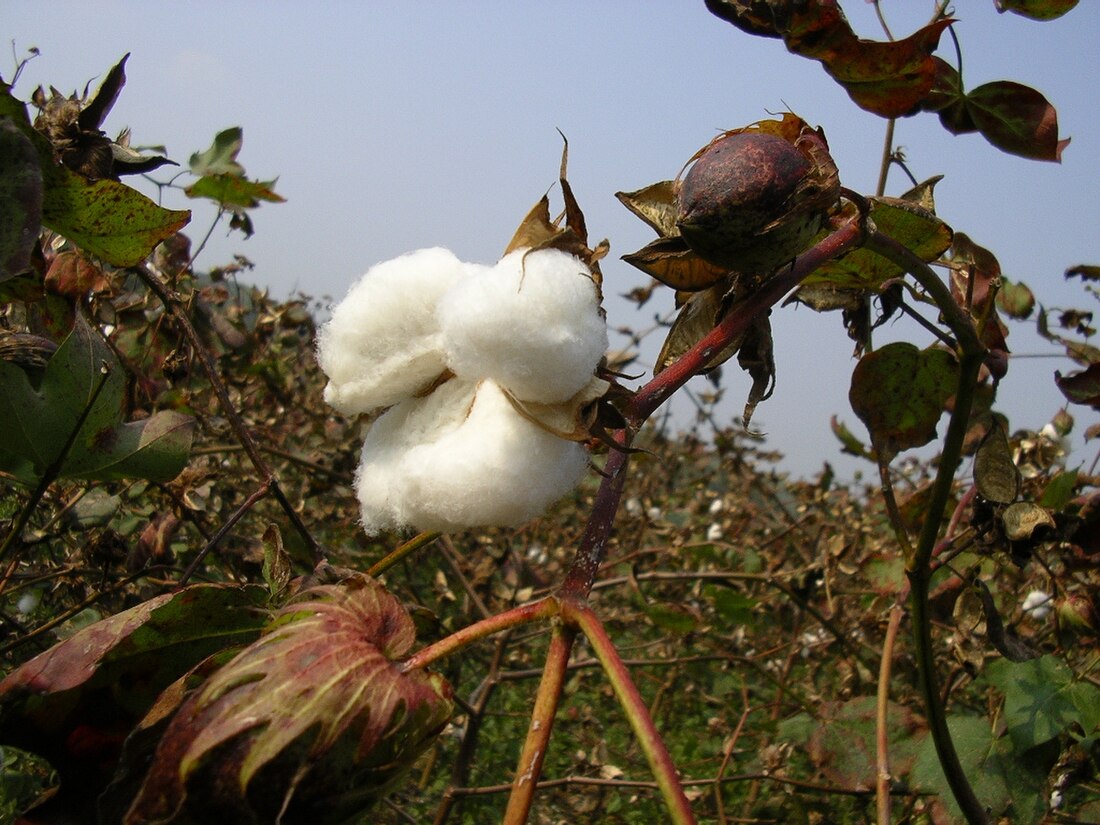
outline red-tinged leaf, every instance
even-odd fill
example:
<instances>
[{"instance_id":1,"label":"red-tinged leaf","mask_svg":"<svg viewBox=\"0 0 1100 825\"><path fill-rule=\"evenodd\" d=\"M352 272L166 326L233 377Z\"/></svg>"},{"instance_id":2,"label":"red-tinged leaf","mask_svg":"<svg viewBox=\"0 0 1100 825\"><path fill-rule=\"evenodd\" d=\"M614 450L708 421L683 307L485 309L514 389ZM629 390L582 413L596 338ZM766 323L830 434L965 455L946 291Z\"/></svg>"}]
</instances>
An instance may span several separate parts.
<instances>
[{"instance_id":1,"label":"red-tinged leaf","mask_svg":"<svg viewBox=\"0 0 1100 825\"><path fill-rule=\"evenodd\" d=\"M44 281L47 288L51 292L71 298L80 298L90 293L99 293L110 289L110 282L105 272L98 266L77 250L63 250L54 257L47 271Z\"/></svg>"},{"instance_id":2,"label":"red-tinged leaf","mask_svg":"<svg viewBox=\"0 0 1100 825\"><path fill-rule=\"evenodd\" d=\"M1029 87L1010 81L998 81L980 86L967 95L967 107L974 123L990 143L1003 151L1031 159L1060 162L1062 152L1070 139L1059 139L1056 110L1041 93Z\"/></svg>"},{"instance_id":3,"label":"red-tinged leaf","mask_svg":"<svg viewBox=\"0 0 1100 825\"><path fill-rule=\"evenodd\" d=\"M153 703L160 691L207 656L223 647L256 638L266 617L256 607L264 602L265 589L199 585L159 596L83 629L12 671L0 684L0 741L43 755L58 769L64 784L73 776L78 784L87 784L90 773L105 784L126 734Z\"/></svg>"},{"instance_id":4,"label":"red-tinged leaf","mask_svg":"<svg viewBox=\"0 0 1100 825\"><path fill-rule=\"evenodd\" d=\"M1087 405L1100 411L1100 362L1090 364L1087 369L1064 376L1056 370L1055 377L1055 382L1063 394L1070 402Z\"/></svg>"},{"instance_id":5,"label":"red-tinged leaf","mask_svg":"<svg viewBox=\"0 0 1100 825\"><path fill-rule=\"evenodd\" d=\"M956 135L975 132L979 129L974 122L966 103L966 97L959 73L954 67L939 57L932 57L935 73L933 84L921 105L922 109L938 113L942 124L949 132Z\"/></svg>"},{"instance_id":6,"label":"red-tinged leaf","mask_svg":"<svg viewBox=\"0 0 1100 825\"><path fill-rule=\"evenodd\" d=\"M390 783L428 746L451 715L450 687L438 676L422 671L403 672L396 660L410 651L414 641L414 623L397 600L373 579L357 573L339 583L311 588L299 594L279 612L266 633L189 695L163 733L145 781L124 820L125 824L209 821L210 811L219 811L220 821L302 823L345 821L378 801Z\"/></svg>"},{"instance_id":7,"label":"red-tinged leaf","mask_svg":"<svg viewBox=\"0 0 1100 825\"><path fill-rule=\"evenodd\" d=\"M996 0L997 11L1002 13L1009 11L1036 20L1050 20L1060 17L1077 6L1079 0Z\"/></svg>"},{"instance_id":8,"label":"red-tinged leaf","mask_svg":"<svg viewBox=\"0 0 1100 825\"><path fill-rule=\"evenodd\" d=\"M884 117L897 117L913 114L920 106L932 88L936 77L936 66L931 58L943 31L952 21L944 18L924 27L903 40L888 42L867 41L855 38L823 61L826 69L846 90L858 106Z\"/></svg>"},{"instance_id":9,"label":"red-tinged leaf","mask_svg":"<svg viewBox=\"0 0 1100 825\"><path fill-rule=\"evenodd\" d=\"M952 21L946 18L935 21L902 40L887 42L863 40L855 35L836 0L822 0L812 3L778 3L747 0L708 0L707 7L712 13L751 34L782 38L791 53L821 61L826 69L848 92L857 105L884 117L896 117L914 113L932 87L936 71L931 55L936 48L943 31Z\"/></svg>"},{"instance_id":10,"label":"red-tinged leaf","mask_svg":"<svg viewBox=\"0 0 1100 825\"><path fill-rule=\"evenodd\" d=\"M901 451L925 445L936 437L936 428L947 401L955 391L958 367L954 355L946 350L931 348L922 351L906 341L889 344L864 356L854 369L849 397L853 409L867 427L873 444L881 459L888 460Z\"/></svg>"}]
</instances>

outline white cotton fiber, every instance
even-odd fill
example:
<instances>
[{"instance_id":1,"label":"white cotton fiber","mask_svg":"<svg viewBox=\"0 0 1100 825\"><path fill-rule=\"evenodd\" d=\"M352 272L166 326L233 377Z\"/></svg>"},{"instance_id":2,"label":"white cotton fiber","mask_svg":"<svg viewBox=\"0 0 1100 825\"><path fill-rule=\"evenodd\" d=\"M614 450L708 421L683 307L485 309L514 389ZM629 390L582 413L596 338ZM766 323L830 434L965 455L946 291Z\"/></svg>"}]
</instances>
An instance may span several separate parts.
<instances>
[{"instance_id":1,"label":"white cotton fiber","mask_svg":"<svg viewBox=\"0 0 1100 825\"><path fill-rule=\"evenodd\" d=\"M356 477L356 488L361 507L361 521L368 535L398 528L406 524L404 513L406 501L398 492L399 482L404 472L402 462L411 450L434 441L457 428L466 420L474 400L476 384L452 379L444 383L428 396L408 399L389 409L372 424L365 440Z\"/></svg>"},{"instance_id":2,"label":"white cotton fiber","mask_svg":"<svg viewBox=\"0 0 1100 825\"><path fill-rule=\"evenodd\" d=\"M577 484L587 468L587 455L582 445L553 436L522 417L492 381L482 381L467 419L459 426L430 443L412 449L406 455L396 495L401 497L404 521L420 530L451 530L477 526L515 526L535 518Z\"/></svg>"},{"instance_id":3,"label":"white cotton fiber","mask_svg":"<svg viewBox=\"0 0 1100 825\"><path fill-rule=\"evenodd\" d=\"M446 369L436 308L441 296L474 269L443 248L433 248L417 251L372 267L351 289L343 301L335 307L331 320L321 329L318 341L318 359L329 380L324 392L325 401L345 415L355 415L392 405L425 389Z\"/></svg>"},{"instance_id":4,"label":"white cotton fiber","mask_svg":"<svg viewBox=\"0 0 1100 825\"><path fill-rule=\"evenodd\" d=\"M576 485L585 472L588 457L582 446L547 433L519 415L497 385L487 379L477 384L453 378L426 398L408 400L386 412L372 427L365 442L357 482L364 527L369 534L406 525L419 530L453 530L483 526L515 526L536 517Z\"/></svg>"},{"instance_id":5,"label":"white cotton fiber","mask_svg":"<svg viewBox=\"0 0 1100 825\"><path fill-rule=\"evenodd\" d=\"M606 324L600 312L597 290L588 267L573 255L554 249L513 251L492 268L482 268L456 284L443 296L438 309L447 365L458 376L472 380L487 377L510 390L517 399L542 403L566 402L587 384L608 346Z\"/></svg>"}]
</instances>

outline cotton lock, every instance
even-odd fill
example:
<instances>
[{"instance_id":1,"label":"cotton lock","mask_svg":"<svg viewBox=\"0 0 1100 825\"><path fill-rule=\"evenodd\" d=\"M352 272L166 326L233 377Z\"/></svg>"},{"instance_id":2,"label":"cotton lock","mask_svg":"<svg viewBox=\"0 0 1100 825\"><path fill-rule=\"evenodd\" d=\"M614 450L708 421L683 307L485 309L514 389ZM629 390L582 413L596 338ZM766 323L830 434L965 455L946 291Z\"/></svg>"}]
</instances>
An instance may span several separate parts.
<instances>
[{"instance_id":1,"label":"cotton lock","mask_svg":"<svg viewBox=\"0 0 1100 825\"><path fill-rule=\"evenodd\" d=\"M380 413L367 432L356 480L363 525L368 534L410 526L420 530L450 531L481 526L516 526L536 517L578 483L588 466L584 446L554 435L517 412L515 402L563 404L588 387L607 347L607 329L590 269L577 257L555 249L515 250L492 267L462 262L445 249L424 249L372 267L340 303L318 337L318 360L329 379L324 399L343 414Z\"/></svg>"}]
</instances>

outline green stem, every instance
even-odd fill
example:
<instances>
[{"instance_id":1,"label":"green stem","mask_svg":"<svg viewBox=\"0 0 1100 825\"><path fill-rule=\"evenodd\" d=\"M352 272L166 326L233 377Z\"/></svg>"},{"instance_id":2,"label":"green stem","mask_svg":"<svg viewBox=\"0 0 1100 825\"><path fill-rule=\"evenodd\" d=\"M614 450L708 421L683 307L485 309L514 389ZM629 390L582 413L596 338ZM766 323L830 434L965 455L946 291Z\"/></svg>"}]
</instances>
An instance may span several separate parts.
<instances>
[{"instance_id":1,"label":"green stem","mask_svg":"<svg viewBox=\"0 0 1100 825\"><path fill-rule=\"evenodd\" d=\"M910 605L914 630L914 641L919 687L924 703L929 727L943 771L957 802L969 825L987 825L989 818L983 805L977 798L960 762L948 728L945 708L937 684L928 597L931 575L931 561L959 464L984 351L970 318L955 302L949 290L925 262L898 242L876 231L868 237L866 247L896 263L912 275L934 300L959 343L959 372L956 394L933 488L915 550L906 560L906 570L910 586Z\"/></svg>"},{"instance_id":2,"label":"green stem","mask_svg":"<svg viewBox=\"0 0 1100 825\"><path fill-rule=\"evenodd\" d=\"M541 681L537 692L526 739L518 761L516 772L502 825L522 825L527 821L541 774L568 669L569 658L577 633L576 628L555 621Z\"/></svg>"},{"instance_id":3,"label":"green stem","mask_svg":"<svg viewBox=\"0 0 1100 825\"><path fill-rule=\"evenodd\" d=\"M410 554L433 542L442 534L438 532L422 532L399 546L374 564L368 569L367 574L373 577L377 577Z\"/></svg>"},{"instance_id":4,"label":"green stem","mask_svg":"<svg viewBox=\"0 0 1100 825\"><path fill-rule=\"evenodd\" d=\"M600 620L586 604L568 601L562 604L564 620L574 623L584 632L603 668L638 740L668 808L671 822L675 825L693 825L696 821L671 757L627 668Z\"/></svg>"}]
</instances>

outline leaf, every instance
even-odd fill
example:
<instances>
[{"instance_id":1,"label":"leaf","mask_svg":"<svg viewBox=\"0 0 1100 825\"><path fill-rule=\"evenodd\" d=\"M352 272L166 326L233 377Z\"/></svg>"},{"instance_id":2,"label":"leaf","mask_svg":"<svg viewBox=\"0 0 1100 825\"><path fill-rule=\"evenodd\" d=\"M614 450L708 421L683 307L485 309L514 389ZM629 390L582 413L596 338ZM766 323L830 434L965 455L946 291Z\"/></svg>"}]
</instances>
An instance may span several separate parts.
<instances>
[{"instance_id":1,"label":"leaf","mask_svg":"<svg viewBox=\"0 0 1100 825\"><path fill-rule=\"evenodd\" d=\"M215 809L224 821L343 822L376 802L391 782L430 744L451 715L450 688L441 677L419 670L403 672L396 660L410 651L414 642L414 624L397 599L367 575L356 574L339 583L309 588L281 609L263 636L222 668L186 699L164 731L145 780L123 822L203 821Z\"/></svg>"},{"instance_id":2,"label":"leaf","mask_svg":"<svg viewBox=\"0 0 1100 825\"><path fill-rule=\"evenodd\" d=\"M809 738L806 749L815 766L834 783L841 786L869 790L875 786L876 743L876 699L872 696L862 696L844 702L828 701L818 706L816 714L818 721ZM887 708L887 726L892 773L903 776L909 773L926 733L922 720L900 704L890 701Z\"/></svg>"},{"instance_id":3,"label":"leaf","mask_svg":"<svg viewBox=\"0 0 1100 825\"><path fill-rule=\"evenodd\" d=\"M678 236L656 239L636 252L622 256L623 260L663 283L677 290L695 292L707 289L728 278L729 270L706 261L688 247L687 243Z\"/></svg>"},{"instance_id":4,"label":"leaf","mask_svg":"<svg viewBox=\"0 0 1100 825\"><path fill-rule=\"evenodd\" d=\"M905 246L925 261L934 261L950 247L954 233L948 225L915 201L902 198L869 198L872 205L870 216L876 228ZM857 290L878 292L885 282L906 274L901 268L881 256L864 249L856 249L837 260L831 261L820 267L803 282L808 286L826 284L836 290ZM918 198L925 196L919 189L916 194Z\"/></svg>"},{"instance_id":5,"label":"leaf","mask_svg":"<svg viewBox=\"0 0 1100 825\"><path fill-rule=\"evenodd\" d=\"M988 501L1005 504L1015 501L1019 491L1020 480L1019 473L1013 461L1011 450L1005 429L995 420L978 448L975 459L974 478L979 494Z\"/></svg>"},{"instance_id":6,"label":"leaf","mask_svg":"<svg viewBox=\"0 0 1100 825\"><path fill-rule=\"evenodd\" d=\"M145 259L159 243L174 234L190 221L190 211L164 209L137 191L117 181L106 179L90 181L62 166L52 166L46 176L46 186L43 204L43 224L72 241L88 252L115 266L123 267L132 266Z\"/></svg>"},{"instance_id":7,"label":"leaf","mask_svg":"<svg viewBox=\"0 0 1100 825\"><path fill-rule=\"evenodd\" d=\"M645 222L662 237L670 237L678 234L677 222L679 185L677 181L665 180L632 192L617 192L615 196L621 202L634 214Z\"/></svg>"},{"instance_id":8,"label":"leaf","mask_svg":"<svg viewBox=\"0 0 1100 825\"><path fill-rule=\"evenodd\" d=\"M1065 376L1059 371L1055 371L1055 383L1067 399L1072 403L1085 404L1100 411L1100 362L1094 362L1085 370L1072 373Z\"/></svg>"},{"instance_id":9,"label":"leaf","mask_svg":"<svg viewBox=\"0 0 1100 825\"><path fill-rule=\"evenodd\" d=\"M901 451L924 445L936 437L936 427L946 402L955 391L958 367L954 354L934 347L923 351L908 342L895 342L887 345L862 357L853 373L849 399L856 413L868 428L873 445L883 459L888 460Z\"/></svg>"},{"instance_id":10,"label":"leaf","mask_svg":"<svg viewBox=\"0 0 1100 825\"><path fill-rule=\"evenodd\" d=\"M292 563L289 555L284 547L281 534L276 524L270 524L266 529L263 535L264 555L263 559L262 574L269 590L271 600L277 603L281 601L288 591L292 572Z\"/></svg>"},{"instance_id":11,"label":"leaf","mask_svg":"<svg viewBox=\"0 0 1100 825\"><path fill-rule=\"evenodd\" d=\"M31 254L37 241L41 226L43 191L43 181L39 157L33 143L11 119L4 117L0 121L0 281L6 280L27 270L30 266Z\"/></svg>"},{"instance_id":12,"label":"leaf","mask_svg":"<svg viewBox=\"0 0 1100 825\"><path fill-rule=\"evenodd\" d=\"M863 458L872 458L871 454L867 447L851 432L843 422L840 422L836 415L832 415L830 422L831 429L833 433L841 443L842 447L841 452Z\"/></svg>"},{"instance_id":13,"label":"leaf","mask_svg":"<svg viewBox=\"0 0 1100 825\"><path fill-rule=\"evenodd\" d=\"M1025 320L1031 316L1035 306L1035 298L1033 293L1027 285L1021 282L1012 282L1002 278L1001 286L997 293L996 300L997 307L1009 317L1019 320Z\"/></svg>"},{"instance_id":14,"label":"leaf","mask_svg":"<svg viewBox=\"0 0 1100 825\"><path fill-rule=\"evenodd\" d=\"M1067 664L1055 656L1050 654L1023 662L995 661L986 666L986 675L989 681L1005 695L1004 720L1008 734L1018 750L1024 751L1053 739L1073 725L1078 725L1085 735L1090 735L1098 717L1095 708L1100 707L1100 689L1087 681L1077 679ZM1093 708L1083 719L1079 707Z\"/></svg>"},{"instance_id":15,"label":"leaf","mask_svg":"<svg viewBox=\"0 0 1100 825\"><path fill-rule=\"evenodd\" d=\"M113 353L79 314L72 330L48 362L38 387L32 387L26 373L12 364L0 361L0 466L26 483L32 483L54 467L59 477L106 479L137 477L160 481L171 480L181 471L189 456L194 419L173 411L162 411L140 421L122 423L122 407L126 392L124 372Z\"/></svg>"},{"instance_id":16,"label":"leaf","mask_svg":"<svg viewBox=\"0 0 1100 825\"><path fill-rule=\"evenodd\" d=\"M243 144L243 130L239 127L232 127L217 134L211 146L205 152L192 154L189 163L191 173L197 177L228 175L236 177L243 177L245 173L243 166L236 162L236 158Z\"/></svg>"},{"instance_id":17,"label":"leaf","mask_svg":"<svg viewBox=\"0 0 1100 825\"><path fill-rule=\"evenodd\" d=\"M1065 273L1065 278L1076 277L1080 277L1083 282L1096 281L1100 281L1100 266L1094 265L1086 265L1082 264L1067 269Z\"/></svg>"},{"instance_id":18,"label":"leaf","mask_svg":"<svg viewBox=\"0 0 1100 825\"><path fill-rule=\"evenodd\" d=\"M1032 159L1060 162L1061 154L1070 139L1058 139L1057 112L1040 92L1013 81L1000 81L984 84L967 94L957 70L941 59L935 57L936 80L933 88L922 105L924 110L937 112L944 127L954 135L980 132L991 144L1005 152Z\"/></svg>"},{"instance_id":19,"label":"leaf","mask_svg":"<svg viewBox=\"0 0 1100 825\"><path fill-rule=\"evenodd\" d=\"M1047 774L1042 766L1022 757L1014 750L1010 737L994 737L988 720L974 716L956 716L948 720L948 727L963 770L979 799L996 818L1011 811L1011 821L1017 825L1036 825L1046 813L1044 785ZM927 737L917 757L911 777L914 785L923 790L936 792L957 822L963 820L939 761L932 738Z\"/></svg>"},{"instance_id":20,"label":"leaf","mask_svg":"<svg viewBox=\"0 0 1100 825\"><path fill-rule=\"evenodd\" d=\"M1002 13L1008 11L1036 20L1050 20L1060 17L1077 6L1079 0L996 0L997 11Z\"/></svg>"},{"instance_id":21,"label":"leaf","mask_svg":"<svg viewBox=\"0 0 1100 825\"><path fill-rule=\"evenodd\" d=\"M117 64L110 69L93 98L81 111L77 119L77 123L82 130L99 130L117 99L125 83L125 64L131 54L126 53Z\"/></svg>"},{"instance_id":22,"label":"leaf","mask_svg":"<svg viewBox=\"0 0 1100 825\"><path fill-rule=\"evenodd\" d=\"M1041 93L1027 86L1010 81L998 81L980 86L966 96L967 107L973 121L982 134L991 144L1005 152L1031 159L1060 162L1062 153L1070 139L1059 139L1057 114L1054 108Z\"/></svg>"},{"instance_id":23,"label":"leaf","mask_svg":"<svg viewBox=\"0 0 1100 825\"><path fill-rule=\"evenodd\" d=\"M651 602L642 604L642 609L646 616L655 626L679 635L683 635L693 632L699 624L699 615L686 606L672 603Z\"/></svg>"},{"instance_id":24,"label":"leaf","mask_svg":"<svg viewBox=\"0 0 1100 825\"><path fill-rule=\"evenodd\" d=\"M704 594L711 602L717 614L734 627L751 623L754 611L759 604L757 600L729 587L721 587L713 585L704 586Z\"/></svg>"},{"instance_id":25,"label":"leaf","mask_svg":"<svg viewBox=\"0 0 1100 825\"><path fill-rule=\"evenodd\" d=\"M654 369L654 375L658 374L689 350L711 331L719 321L723 311L726 285L720 284L705 291L693 293L681 309L673 323L659 353ZM706 369L712 369L722 364L735 354L744 336L741 336L712 358L706 365Z\"/></svg>"},{"instance_id":26,"label":"leaf","mask_svg":"<svg viewBox=\"0 0 1100 825\"><path fill-rule=\"evenodd\" d=\"M1066 507L1073 498L1077 486L1079 470L1060 470L1047 484L1038 503L1044 508L1057 512Z\"/></svg>"},{"instance_id":27,"label":"leaf","mask_svg":"<svg viewBox=\"0 0 1100 825\"><path fill-rule=\"evenodd\" d=\"M79 299L87 294L103 292L110 288L110 281L106 273L78 249L64 249L56 254L50 264L44 279L45 286L53 293L75 299Z\"/></svg>"},{"instance_id":28,"label":"leaf","mask_svg":"<svg viewBox=\"0 0 1100 825\"><path fill-rule=\"evenodd\" d=\"M0 684L0 741L38 753L51 761L67 783L76 771L78 784L87 777L78 774L106 771L105 782L123 739L164 688L203 659L220 648L255 638L266 618L256 607L263 602L263 588L203 584L155 597L121 613L88 626L12 671Z\"/></svg>"},{"instance_id":29,"label":"leaf","mask_svg":"<svg viewBox=\"0 0 1100 825\"><path fill-rule=\"evenodd\" d=\"M901 40L886 42L863 40L855 35L836 0L808 3L746 2L742 0L707 0L707 7L712 13L751 34L782 38L790 52L821 61L825 68L845 89L858 105L883 117L898 117L913 113L931 87L935 72L931 54L936 49L943 30L954 21L947 18L937 20Z\"/></svg>"},{"instance_id":30,"label":"leaf","mask_svg":"<svg viewBox=\"0 0 1100 825\"><path fill-rule=\"evenodd\" d=\"M261 200L271 202L285 202L284 198L273 191L273 187L276 181L252 181L239 176L226 174L204 176L184 190L186 195L191 198L206 198L224 207L245 209L259 206Z\"/></svg>"}]
</instances>

